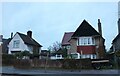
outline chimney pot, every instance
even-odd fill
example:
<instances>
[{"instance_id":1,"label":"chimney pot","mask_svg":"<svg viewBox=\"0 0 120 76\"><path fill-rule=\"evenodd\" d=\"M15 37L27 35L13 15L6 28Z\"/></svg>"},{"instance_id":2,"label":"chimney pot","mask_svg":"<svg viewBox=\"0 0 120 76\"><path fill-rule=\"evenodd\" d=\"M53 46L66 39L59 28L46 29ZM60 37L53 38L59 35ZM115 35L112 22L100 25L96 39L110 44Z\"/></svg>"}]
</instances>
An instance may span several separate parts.
<instances>
[{"instance_id":1,"label":"chimney pot","mask_svg":"<svg viewBox=\"0 0 120 76\"><path fill-rule=\"evenodd\" d=\"M11 39L13 36L13 32L11 32Z\"/></svg>"}]
</instances>

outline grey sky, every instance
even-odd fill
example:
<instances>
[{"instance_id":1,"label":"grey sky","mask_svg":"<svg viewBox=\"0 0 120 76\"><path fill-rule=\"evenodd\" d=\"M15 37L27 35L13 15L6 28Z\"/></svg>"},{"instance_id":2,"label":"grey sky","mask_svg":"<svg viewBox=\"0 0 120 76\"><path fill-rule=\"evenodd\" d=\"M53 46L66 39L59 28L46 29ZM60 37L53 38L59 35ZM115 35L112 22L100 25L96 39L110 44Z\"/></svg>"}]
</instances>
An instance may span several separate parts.
<instances>
[{"instance_id":1,"label":"grey sky","mask_svg":"<svg viewBox=\"0 0 120 76\"><path fill-rule=\"evenodd\" d=\"M4 38L8 38L10 37L10 33L13 32L14 34L17 32L25 33L25 35L28 30L32 30L33 32L33 38L39 42L44 47L41 49L46 49L56 41L61 41L64 34L64 32L73 32L77 29L81 22L85 19L97 30L97 19L99 18L101 19L103 34L104 39L105 37L106 42L105 44L107 49L109 49L111 45L111 43L114 37L117 35L118 31L117 27L118 13L118 6L117 2L77 2L57 2L59 3L51 2L30 2L32 3L26 2L18 2L20 3L12 2L4 2L6 3L2 3L2 33L4 36Z\"/></svg>"}]
</instances>

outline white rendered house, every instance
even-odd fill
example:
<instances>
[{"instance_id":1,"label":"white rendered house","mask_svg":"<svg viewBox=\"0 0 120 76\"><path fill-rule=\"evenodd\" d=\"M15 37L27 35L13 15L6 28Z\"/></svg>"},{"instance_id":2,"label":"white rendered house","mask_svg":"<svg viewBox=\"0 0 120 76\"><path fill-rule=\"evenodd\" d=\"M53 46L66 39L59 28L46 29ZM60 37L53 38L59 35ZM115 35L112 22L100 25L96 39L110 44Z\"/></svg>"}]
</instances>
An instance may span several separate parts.
<instances>
[{"instance_id":1,"label":"white rendered house","mask_svg":"<svg viewBox=\"0 0 120 76\"><path fill-rule=\"evenodd\" d=\"M9 47L8 54L11 54L23 51L29 51L32 55L33 52L38 53L40 53L41 49L42 46L32 38L32 31L28 31L27 34L27 35L17 32L13 37L9 43L8 46Z\"/></svg>"}]
</instances>

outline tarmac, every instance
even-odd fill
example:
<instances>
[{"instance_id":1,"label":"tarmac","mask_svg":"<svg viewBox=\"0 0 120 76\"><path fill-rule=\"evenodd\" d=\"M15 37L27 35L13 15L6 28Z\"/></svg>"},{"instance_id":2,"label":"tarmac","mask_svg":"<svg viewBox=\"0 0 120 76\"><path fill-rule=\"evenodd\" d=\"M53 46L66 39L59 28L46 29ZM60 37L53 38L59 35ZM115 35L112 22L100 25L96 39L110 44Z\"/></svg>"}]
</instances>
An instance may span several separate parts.
<instances>
[{"instance_id":1,"label":"tarmac","mask_svg":"<svg viewBox=\"0 0 120 76\"><path fill-rule=\"evenodd\" d=\"M2 71L0 73L4 75L45 75L43 74L48 75L57 75L55 74L59 75L72 74L83 74L81 75L90 74L88 75L92 74L97 75L95 74L99 75L100 74L111 75L115 76L116 75L120 76L120 70L115 69L103 70L52 70L45 68L47 69L42 68L44 69L17 69L11 66L2 66L4 67L0 67L0 68Z\"/></svg>"}]
</instances>

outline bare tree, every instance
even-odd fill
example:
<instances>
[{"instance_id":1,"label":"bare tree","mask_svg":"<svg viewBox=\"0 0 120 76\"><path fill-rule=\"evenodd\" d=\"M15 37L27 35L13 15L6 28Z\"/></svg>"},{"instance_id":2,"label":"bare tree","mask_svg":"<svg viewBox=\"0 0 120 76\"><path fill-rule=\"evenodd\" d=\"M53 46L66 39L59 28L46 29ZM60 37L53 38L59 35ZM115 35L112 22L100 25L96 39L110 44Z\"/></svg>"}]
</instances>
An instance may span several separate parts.
<instances>
[{"instance_id":1,"label":"bare tree","mask_svg":"<svg viewBox=\"0 0 120 76\"><path fill-rule=\"evenodd\" d=\"M48 49L50 51L58 51L61 47L61 43L57 41L52 44L54 45L49 46Z\"/></svg>"}]
</instances>

